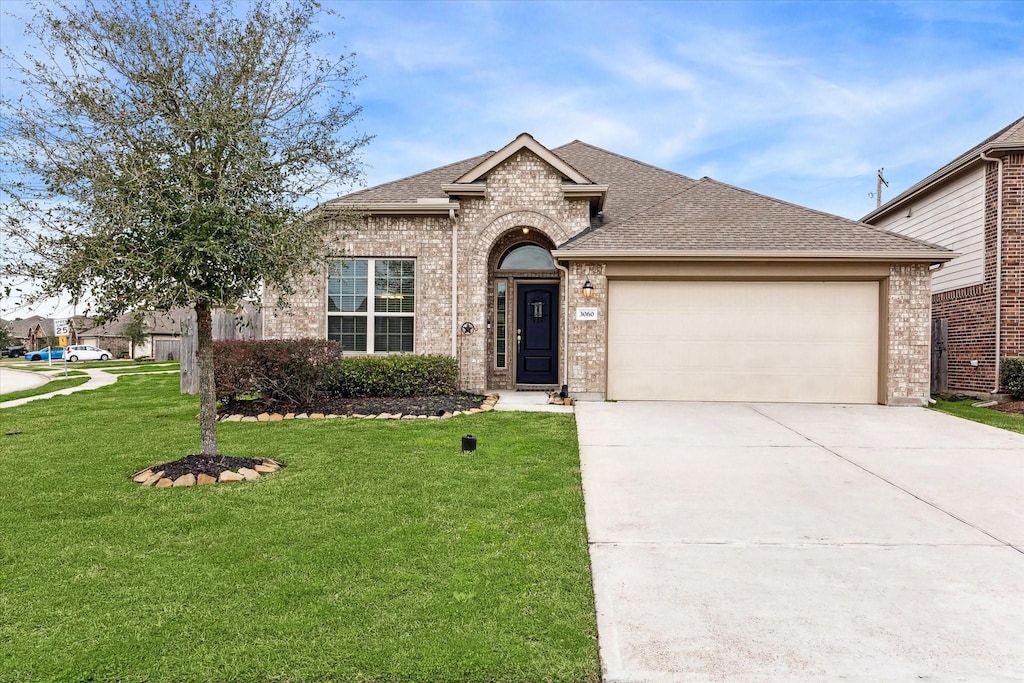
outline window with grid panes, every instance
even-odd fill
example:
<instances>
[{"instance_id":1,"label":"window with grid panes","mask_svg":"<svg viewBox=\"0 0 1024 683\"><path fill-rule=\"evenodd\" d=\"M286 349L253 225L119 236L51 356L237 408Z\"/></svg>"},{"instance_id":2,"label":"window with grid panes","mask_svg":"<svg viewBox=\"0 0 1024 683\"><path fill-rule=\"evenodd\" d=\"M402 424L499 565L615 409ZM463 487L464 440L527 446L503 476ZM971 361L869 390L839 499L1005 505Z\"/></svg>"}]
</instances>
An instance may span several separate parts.
<instances>
[{"instance_id":1,"label":"window with grid panes","mask_svg":"<svg viewBox=\"0 0 1024 683\"><path fill-rule=\"evenodd\" d=\"M412 352L414 347L415 285L415 261L411 259L337 259L329 261L327 289L328 338L341 341L344 351L372 353Z\"/></svg>"}]
</instances>

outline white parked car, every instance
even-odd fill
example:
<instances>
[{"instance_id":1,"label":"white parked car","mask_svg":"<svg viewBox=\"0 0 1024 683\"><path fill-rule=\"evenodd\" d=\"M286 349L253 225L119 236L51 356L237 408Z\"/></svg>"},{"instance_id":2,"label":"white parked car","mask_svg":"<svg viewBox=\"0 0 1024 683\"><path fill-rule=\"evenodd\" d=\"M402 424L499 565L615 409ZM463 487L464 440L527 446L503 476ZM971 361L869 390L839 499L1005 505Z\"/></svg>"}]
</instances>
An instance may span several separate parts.
<instances>
[{"instance_id":1,"label":"white parked car","mask_svg":"<svg viewBox=\"0 0 1024 683\"><path fill-rule=\"evenodd\" d=\"M87 345L67 346L64 351L64 357L67 361L72 362L91 360L98 360L105 361L113 357L110 351Z\"/></svg>"}]
</instances>

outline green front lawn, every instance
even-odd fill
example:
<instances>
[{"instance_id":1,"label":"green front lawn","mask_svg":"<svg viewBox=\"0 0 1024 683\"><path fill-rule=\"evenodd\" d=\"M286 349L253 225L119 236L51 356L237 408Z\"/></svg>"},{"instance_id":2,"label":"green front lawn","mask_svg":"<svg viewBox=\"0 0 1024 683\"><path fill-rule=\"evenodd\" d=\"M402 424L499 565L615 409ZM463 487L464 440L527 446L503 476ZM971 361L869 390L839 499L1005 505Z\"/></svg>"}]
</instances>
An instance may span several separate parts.
<instances>
[{"instance_id":1,"label":"green front lawn","mask_svg":"<svg viewBox=\"0 0 1024 683\"><path fill-rule=\"evenodd\" d=\"M137 364L126 366L111 367L100 364L90 364L85 367L97 367L105 370L111 374L145 373L156 372L178 372L180 369L180 364L176 362L155 364L151 363Z\"/></svg>"},{"instance_id":2,"label":"green front lawn","mask_svg":"<svg viewBox=\"0 0 1024 683\"><path fill-rule=\"evenodd\" d=\"M89 377L83 373L68 372L68 376L60 375L55 377L45 384L32 388L0 394L0 403L13 400L50 393L56 391L81 385L89 381ZM1 417L7 417L6 413ZM6 424L6 419L2 421Z\"/></svg>"},{"instance_id":3,"label":"green front lawn","mask_svg":"<svg viewBox=\"0 0 1024 683\"><path fill-rule=\"evenodd\" d=\"M0 439L0 679L43 681L597 681L599 667L576 438L572 415L493 412L438 421L313 420L219 425L222 450L226 455L276 457L289 467L256 482L161 490L140 487L127 479L132 472L197 450L196 399L178 396L176 375L127 376L111 387L28 404L0 413L5 431L21 432ZM462 456L459 437L470 432L480 439L477 455Z\"/></svg>"},{"instance_id":4,"label":"green front lawn","mask_svg":"<svg viewBox=\"0 0 1024 683\"><path fill-rule=\"evenodd\" d=\"M1020 433L1024 433L1024 415L1001 412L990 408L976 408L971 404L979 402L977 400L955 401L949 401L940 399L930 408L963 418Z\"/></svg>"}]
</instances>

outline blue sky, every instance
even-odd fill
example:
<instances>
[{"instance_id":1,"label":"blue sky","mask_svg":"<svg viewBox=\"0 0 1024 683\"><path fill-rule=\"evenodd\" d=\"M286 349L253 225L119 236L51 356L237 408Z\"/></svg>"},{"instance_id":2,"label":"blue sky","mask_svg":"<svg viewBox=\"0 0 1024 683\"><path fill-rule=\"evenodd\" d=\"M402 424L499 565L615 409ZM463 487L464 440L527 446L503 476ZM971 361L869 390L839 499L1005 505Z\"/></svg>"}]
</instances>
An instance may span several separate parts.
<instances>
[{"instance_id":1,"label":"blue sky","mask_svg":"<svg viewBox=\"0 0 1024 683\"><path fill-rule=\"evenodd\" d=\"M377 137L365 153L368 185L383 182L500 147L525 130L550 147L578 139L693 177L705 176L853 219L874 209L875 171L882 166L891 185L882 196L892 197L1024 113L1024 3L844 3L533 2L335 3L329 4L344 17L333 26L338 40L355 53L364 79L356 95L365 108L361 126Z\"/></svg>"},{"instance_id":2,"label":"blue sky","mask_svg":"<svg viewBox=\"0 0 1024 683\"><path fill-rule=\"evenodd\" d=\"M359 129L377 136L363 154L369 186L498 148L525 130L549 148L577 139L693 177L705 176L853 219L874 209L875 171L882 166L891 185L883 195L888 199L1024 114L1024 3L974 2L754 2L347 2L324 0L339 15L324 22L335 35L324 49L354 52L363 80L354 95L364 109ZM20 42L18 21L4 16L0 36L5 46ZM0 0L2 8L25 14L23 2Z\"/></svg>"}]
</instances>

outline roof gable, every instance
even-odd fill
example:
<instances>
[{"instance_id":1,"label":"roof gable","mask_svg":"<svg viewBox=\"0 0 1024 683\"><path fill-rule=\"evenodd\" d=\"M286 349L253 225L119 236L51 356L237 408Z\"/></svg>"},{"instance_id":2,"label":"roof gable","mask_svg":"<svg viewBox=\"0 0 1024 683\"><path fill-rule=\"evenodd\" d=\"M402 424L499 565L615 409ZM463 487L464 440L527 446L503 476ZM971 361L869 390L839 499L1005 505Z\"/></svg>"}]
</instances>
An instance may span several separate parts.
<instances>
[{"instance_id":1,"label":"roof gable","mask_svg":"<svg viewBox=\"0 0 1024 683\"><path fill-rule=\"evenodd\" d=\"M473 183L483 179L489 172L522 150L527 149L546 163L565 178L577 184L592 185L592 181L566 161L538 142L529 133L521 133L514 140L467 171L453 182L458 184Z\"/></svg>"}]
</instances>

